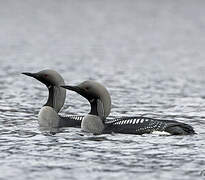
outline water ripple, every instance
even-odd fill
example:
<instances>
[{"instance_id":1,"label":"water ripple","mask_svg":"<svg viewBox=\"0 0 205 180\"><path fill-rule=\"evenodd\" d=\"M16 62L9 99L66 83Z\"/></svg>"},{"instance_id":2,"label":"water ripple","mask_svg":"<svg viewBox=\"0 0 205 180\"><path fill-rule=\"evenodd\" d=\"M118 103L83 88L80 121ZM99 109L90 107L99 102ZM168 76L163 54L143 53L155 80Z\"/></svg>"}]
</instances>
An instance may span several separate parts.
<instances>
[{"instance_id":1,"label":"water ripple","mask_svg":"<svg viewBox=\"0 0 205 180\"><path fill-rule=\"evenodd\" d=\"M204 104L205 92L205 80L203 75L205 70L204 55L205 38L204 31L204 1L168 1L164 2L140 1L89 1L63 1L45 0L42 4L41 0L29 1L0 1L1 26L0 31L0 60L1 64L0 79L0 162L0 179L4 180L11 179L19 180L34 179L47 179L51 180L60 179L74 179L108 180L119 179L123 180L132 179L160 179L175 180L201 179L204 174L205 166L204 143L205 135L204 130L205 108ZM174 136L109 134L97 136L82 133L78 128L63 128L57 133L42 132L38 127L37 115L41 106L45 104L48 93L45 86L33 79L20 74L25 71L34 72L50 67L61 73L67 84L75 84L88 79L94 79L104 84L108 89L112 98L112 111L109 118L113 117L141 115L163 119L176 120L190 124L195 128L197 134L193 136ZM86 100L74 93L68 91L66 102L61 112L62 115L85 115L89 110L89 106Z\"/></svg>"}]
</instances>

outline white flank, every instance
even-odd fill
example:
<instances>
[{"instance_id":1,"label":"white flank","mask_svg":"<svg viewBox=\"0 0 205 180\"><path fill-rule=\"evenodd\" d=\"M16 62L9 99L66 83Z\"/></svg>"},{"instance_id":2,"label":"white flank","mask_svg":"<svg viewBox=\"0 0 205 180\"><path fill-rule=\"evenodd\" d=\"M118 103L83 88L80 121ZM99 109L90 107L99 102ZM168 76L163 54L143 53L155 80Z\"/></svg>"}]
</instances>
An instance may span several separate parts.
<instances>
[{"instance_id":1,"label":"white flank","mask_svg":"<svg viewBox=\"0 0 205 180\"><path fill-rule=\"evenodd\" d=\"M152 134L157 135L166 135L164 136L172 135L170 133L163 131L153 131Z\"/></svg>"}]
</instances>

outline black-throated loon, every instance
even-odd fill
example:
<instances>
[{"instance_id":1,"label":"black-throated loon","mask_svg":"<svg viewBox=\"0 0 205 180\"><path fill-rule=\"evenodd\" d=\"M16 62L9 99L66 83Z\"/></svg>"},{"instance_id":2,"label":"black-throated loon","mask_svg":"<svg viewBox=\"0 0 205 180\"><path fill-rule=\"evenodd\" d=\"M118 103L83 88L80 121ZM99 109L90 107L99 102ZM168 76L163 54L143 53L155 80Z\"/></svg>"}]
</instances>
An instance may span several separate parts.
<instances>
[{"instance_id":1,"label":"black-throated loon","mask_svg":"<svg viewBox=\"0 0 205 180\"><path fill-rule=\"evenodd\" d=\"M65 85L64 80L60 74L53 70L47 69L36 73L31 73L27 72L21 73L23 74L34 78L38 80L42 83L45 84L48 89L49 93L48 99L46 103L41 109L38 115L38 122L40 127L42 128L49 129L63 127L80 127L83 116L73 116L63 117L57 114L60 111L64 104L66 96L66 90L63 88L59 86L64 85Z\"/></svg>"},{"instance_id":2,"label":"black-throated loon","mask_svg":"<svg viewBox=\"0 0 205 180\"><path fill-rule=\"evenodd\" d=\"M140 116L132 117L125 117L119 118L109 122L105 120L110 113L111 109L111 98L107 90L104 86L97 82L93 81L85 81L76 86L61 86L67 89L76 92L88 100L91 106L91 110L90 110L89 114L84 117L81 124L81 129L84 131L89 132L94 134L111 133L111 132L129 134L137 134L139 135L147 133L151 133L155 131L161 132L165 132L171 135L182 135L195 134L195 132L190 125L170 120L161 120L144 117Z\"/></svg>"}]
</instances>

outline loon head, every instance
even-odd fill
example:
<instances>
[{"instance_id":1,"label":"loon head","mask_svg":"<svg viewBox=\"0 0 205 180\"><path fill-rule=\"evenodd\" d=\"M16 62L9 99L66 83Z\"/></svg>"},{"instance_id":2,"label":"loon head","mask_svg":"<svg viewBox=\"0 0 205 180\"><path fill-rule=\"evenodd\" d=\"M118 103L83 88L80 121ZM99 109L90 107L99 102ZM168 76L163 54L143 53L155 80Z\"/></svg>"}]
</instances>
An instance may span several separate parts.
<instances>
[{"instance_id":1,"label":"loon head","mask_svg":"<svg viewBox=\"0 0 205 180\"><path fill-rule=\"evenodd\" d=\"M91 105L91 110L89 114L100 116L100 118L104 121L109 114L110 114L111 108L111 98L109 93L105 87L101 84L97 82L89 80L90 81L85 81L76 86L61 86L64 87L66 89L77 92L79 94L88 100Z\"/></svg>"},{"instance_id":2,"label":"loon head","mask_svg":"<svg viewBox=\"0 0 205 180\"><path fill-rule=\"evenodd\" d=\"M64 84L64 80L60 74L55 71L50 69L45 69L47 70L43 70L36 73L23 72L22 74L32 77L38 80L42 83L46 85L47 87L52 86L59 86Z\"/></svg>"},{"instance_id":3,"label":"loon head","mask_svg":"<svg viewBox=\"0 0 205 180\"><path fill-rule=\"evenodd\" d=\"M32 77L38 80L42 83L45 84L49 91L49 96L47 102L44 106L49 106L55 109L58 113L64 104L66 95L66 90L60 87L61 85L65 85L64 80L60 74L55 71L50 69L45 69L47 70L43 70L36 73L24 72L22 74Z\"/></svg>"}]
</instances>

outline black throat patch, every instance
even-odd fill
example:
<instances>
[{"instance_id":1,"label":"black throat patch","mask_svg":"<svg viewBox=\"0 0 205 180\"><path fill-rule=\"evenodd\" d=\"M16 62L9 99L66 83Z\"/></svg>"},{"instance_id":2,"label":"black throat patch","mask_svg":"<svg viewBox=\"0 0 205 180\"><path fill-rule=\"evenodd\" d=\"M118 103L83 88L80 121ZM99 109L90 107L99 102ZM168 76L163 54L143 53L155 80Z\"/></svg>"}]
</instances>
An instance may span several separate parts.
<instances>
[{"instance_id":1,"label":"black throat patch","mask_svg":"<svg viewBox=\"0 0 205 180\"><path fill-rule=\"evenodd\" d=\"M43 106L49 106L53 108L54 108L54 86L50 86L52 85L48 86L49 94L48 100L47 101L45 105Z\"/></svg>"},{"instance_id":2,"label":"black throat patch","mask_svg":"<svg viewBox=\"0 0 205 180\"><path fill-rule=\"evenodd\" d=\"M93 99L89 101L91 106L91 110L90 110L89 114L99 116L104 124L105 120L104 109L103 104L101 100L96 98L93 98Z\"/></svg>"},{"instance_id":3,"label":"black throat patch","mask_svg":"<svg viewBox=\"0 0 205 180\"><path fill-rule=\"evenodd\" d=\"M91 106L91 110L90 110L89 114L98 116L99 115L97 111L97 99L93 98L95 99L93 99L89 101Z\"/></svg>"}]
</instances>

